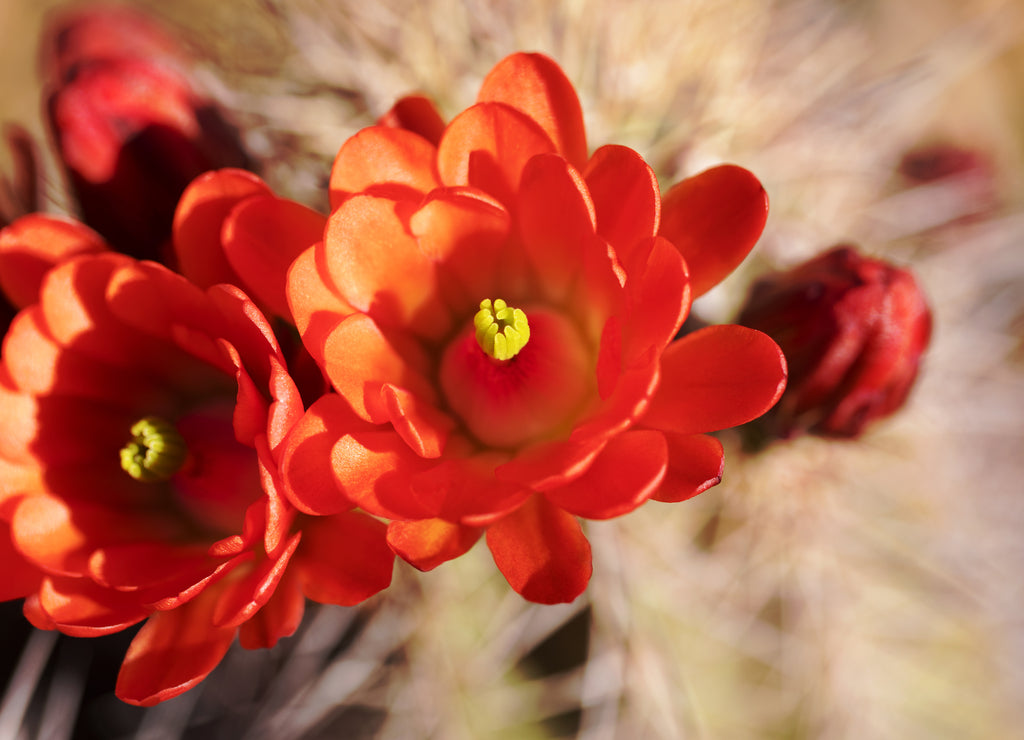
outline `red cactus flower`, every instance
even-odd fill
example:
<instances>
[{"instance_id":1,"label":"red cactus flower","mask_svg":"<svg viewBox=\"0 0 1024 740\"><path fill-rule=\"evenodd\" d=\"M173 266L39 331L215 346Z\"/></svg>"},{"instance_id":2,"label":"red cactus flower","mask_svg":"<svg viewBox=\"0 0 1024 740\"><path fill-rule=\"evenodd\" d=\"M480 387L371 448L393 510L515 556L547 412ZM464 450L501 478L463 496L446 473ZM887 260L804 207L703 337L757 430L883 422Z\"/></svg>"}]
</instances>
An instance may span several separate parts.
<instances>
[{"instance_id":1,"label":"red cactus flower","mask_svg":"<svg viewBox=\"0 0 1024 740\"><path fill-rule=\"evenodd\" d=\"M604 146L588 158L580 102L557 64L540 55L517 54L502 61L485 80L477 102L439 132L436 111L420 97L345 142L336 158L330 182L332 209L322 241L299 256L289 272L288 302L304 341L337 392L317 400L288 437L282 464L287 495L301 511L327 516L354 503L391 521L388 541L401 556L424 570L465 552L484 531L496 564L517 592L536 602L572 601L585 587L591 573L590 548L576 517L603 519L626 513L651 498L679 502L720 481L723 447L704 433L746 422L770 408L784 388L785 360L769 337L739 326L715 326L671 343L691 304L691 281L703 289L723 277L752 246L765 222L765 193L751 173L734 166L718 167L684 182L662 202L655 175L638 154L624 147Z\"/></svg>"},{"instance_id":2,"label":"red cactus flower","mask_svg":"<svg viewBox=\"0 0 1024 740\"><path fill-rule=\"evenodd\" d=\"M34 624L78 636L106 635L147 619L128 649L117 684L118 697L145 706L173 697L201 681L218 663L237 633L244 647L270 646L297 628L306 596L321 601L353 605L387 586L394 556L386 545L384 525L363 514L338 510L336 517L303 518L279 495L282 442L304 409L270 327L253 303L239 289L221 284L204 291L161 266L110 252L70 259L52 268L42 281L37 303L18 313L4 341L0 383L0 514L10 538L0 548L0 561L11 576L0 596L26 596L25 613Z\"/></svg>"},{"instance_id":3,"label":"red cactus flower","mask_svg":"<svg viewBox=\"0 0 1024 740\"><path fill-rule=\"evenodd\" d=\"M190 181L203 172L217 167L246 166L249 160L233 128L216 105L204 97L188 75L186 57L171 37L150 19L126 9L106 8L76 12L57 21L52 32L54 41L43 64L51 69L48 115L54 138L84 222L103 235L116 249L138 257L161 258L171 233L171 222L177 200Z\"/></svg>"},{"instance_id":4,"label":"red cactus flower","mask_svg":"<svg viewBox=\"0 0 1024 740\"><path fill-rule=\"evenodd\" d=\"M891 414L903 405L915 381L931 332L931 312L912 273L879 259L861 256L850 246L839 246L790 270L762 278L753 287L738 322L765 332L777 341L787 356L790 374L789 385L779 404L758 424L769 437L788 437L805 431L828 436L859 437L870 422Z\"/></svg>"}]
</instances>

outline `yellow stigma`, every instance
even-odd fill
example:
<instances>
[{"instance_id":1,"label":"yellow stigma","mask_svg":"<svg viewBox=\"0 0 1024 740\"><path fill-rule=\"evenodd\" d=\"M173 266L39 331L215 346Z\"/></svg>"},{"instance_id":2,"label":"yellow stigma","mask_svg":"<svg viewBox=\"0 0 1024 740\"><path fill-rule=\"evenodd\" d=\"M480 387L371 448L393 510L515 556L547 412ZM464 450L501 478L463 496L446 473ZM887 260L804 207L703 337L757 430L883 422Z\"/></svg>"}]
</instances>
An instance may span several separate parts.
<instances>
[{"instance_id":1,"label":"yellow stigma","mask_svg":"<svg viewBox=\"0 0 1024 740\"><path fill-rule=\"evenodd\" d=\"M477 342L486 354L498 360L509 360L519 353L528 342L530 337L530 329L526 314L520 309L509 307L503 299L486 299L480 302L480 309L474 317Z\"/></svg>"},{"instance_id":2,"label":"yellow stigma","mask_svg":"<svg viewBox=\"0 0 1024 740\"><path fill-rule=\"evenodd\" d=\"M183 467L187 456L187 449L184 441L177 429L170 423L157 417L144 417L131 426L130 433L132 438L120 451L121 466L131 477L143 482L155 482L168 480Z\"/></svg>"}]
</instances>

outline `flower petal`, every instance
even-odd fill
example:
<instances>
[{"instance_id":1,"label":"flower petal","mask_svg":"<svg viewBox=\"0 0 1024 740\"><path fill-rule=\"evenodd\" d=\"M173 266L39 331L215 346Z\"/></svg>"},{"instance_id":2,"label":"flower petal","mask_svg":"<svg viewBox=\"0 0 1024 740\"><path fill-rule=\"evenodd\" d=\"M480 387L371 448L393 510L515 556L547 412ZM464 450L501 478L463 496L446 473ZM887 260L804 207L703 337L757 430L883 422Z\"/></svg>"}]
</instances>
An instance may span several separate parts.
<instances>
[{"instance_id":1,"label":"flower petal","mask_svg":"<svg viewBox=\"0 0 1024 740\"><path fill-rule=\"evenodd\" d=\"M3 565L4 571L4 577L0 581L0 602L24 597L33 592L39 587L43 575L41 571L22 556L13 545L10 535L10 528L7 522L0 521L0 561Z\"/></svg>"},{"instance_id":2,"label":"flower petal","mask_svg":"<svg viewBox=\"0 0 1024 740\"><path fill-rule=\"evenodd\" d=\"M371 126L360 131L343 144L334 161L329 182L331 211L335 210L350 196L356 193L366 192L399 200L409 198L417 199L439 185L434 166L436 147L430 141L409 130L384 126Z\"/></svg>"},{"instance_id":3,"label":"flower petal","mask_svg":"<svg viewBox=\"0 0 1024 740\"><path fill-rule=\"evenodd\" d=\"M303 525L303 542L295 564L306 596L314 601L349 606L356 605L390 585L393 570L394 554L387 545L385 524L359 512L347 512L329 517L319 517L307 520Z\"/></svg>"},{"instance_id":4,"label":"flower petal","mask_svg":"<svg viewBox=\"0 0 1024 740\"><path fill-rule=\"evenodd\" d=\"M329 393L316 401L295 425L285 440L280 468L284 492L289 501L306 514L331 515L352 508L352 504L335 484L330 464L331 449L339 438L350 431L351 426L361 426L367 424L351 412L340 397Z\"/></svg>"},{"instance_id":5,"label":"flower petal","mask_svg":"<svg viewBox=\"0 0 1024 740\"><path fill-rule=\"evenodd\" d=\"M673 343L663 354L661 383L641 421L643 426L684 434L702 433L736 426L758 417L773 406L785 389L786 365L782 351L768 336L758 331L735 325L718 325L699 330Z\"/></svg>"},{"instance_id":6,"label":"flower petal","mask_svg":"<svg viewBox=\"0 0 1024 740\"><path fill-rule=\"evenodd\" d=\"M221 227L233 207L250 196L273 196L272 190L257 176L244 170L228 168L204 173L192 181L181 196L175 212L173 228L173 240L178 270L199 287L206 287L223 282L232 283L237 282L236 276L223 251L221 244Z\"/></svg>"},{"instance_id":7,"label":"flower petal","mask_svg":"<svg viewBox=\"0 0 1024 740\"><path fill-rule=\"evenodd\" d=\"M317 246L308 249L295 259L288 271L286 290L290 313L299 332L304 346L319 366L324 367L324 346L330 333L345 316L353 313L354 309L339 297L334 287L325 281L326 269L320 270L317 258L323 254L323 247Z\"/></svg>"},{"instance_id":8,"label":"flower petal","mask_svg":"<svg viewBox=\"0 0 1024 740\"><path fill-rule=\"evenodd\" d=\"M628 317L623 326L624 341L622 362L629 366L652 347L660 352L675 336L689 312L691 301L687 268L681 256L671 243L661 237L654 237L643 242L638 242L632 256L634 261L626 267L629 277L626 285L629 301Z\"/></svg>"},{"instance_id":9,"label":"flower petal","mask_svg":"<svg viewBox=\"0 0 1024 740\"><path fill-rule=\"evenodd\" d=\"M194 582L200 580L214 568L217 561L208 557L206 545L176 546L169 543L157 542L141 542L100 548L93 552L89 560L89 575L99 584L105 587L125 591L133 591L143 587L149 587L178 577L183 573L194 573Z\"/></svg>"},{"instance_id":10,"label":"flower petal","mask_svg":"<svg viewBox=\"0 0 1024 740\"><path fill-rule=\"evenodd\" d=\"M422 252L396 211L399 204L392 200L357 194L345 202L329 218L324 237L324 259L332 282L343 299L357 309L371 316L382 326L407 328L424 337L439 339L451 330L451 318L439 295L433 261Z\"/></svg>"},{"instance_id":11,"label":"flower petal","mask_svg":"<svg viewBox=\"0 0 1024 740\"><path fill-rule=\"evenodd\" d=\"M494 473L496 467L507 460L507 453L491 451L460 457L449 455L438 464L425 471L410 477L408 484L412 492L431 514L422 518L441 517L449 521L458 521L471 526L483 526L504 515L520 505L529 496L529 491L516 483L496 480Z\"/></svg>"},{"instance_id":12,"label":"flower petal","mask_svg":"<svg viewBox=\"0 0 1024 740\"><path fill-rule=\"evenodd\" d=\"M450 123L441 140L438 150L438 169L442 183L449 185L468 185L481 189L507 206L513 204L523 168L535 154L555 152L555 146L537 122L521 112L501 103L480 103L465 110Z\"/></svg>"},{"instance_id":13,"label":"flower petal","mask_svg":"<svg viewBox=\"0 0 1024 740\"><path fill-rule=\"evenodd\" d=\"M381 402L380 392L385 383L408 390L428 403L436 405L436 394L433 386L419 368L426 370L427 362L414 357L415 363L409 362L409 356L417 349L410 341L403 352L392 344L392 340L399 341L402 337L395 335L386 336L369 315L358 313L347 317L332 331L326 342L324 369L336 391L350 403L354 411L363 419L377 423L389 421L387 409Z\"/></svg>"},{"instance_id":14,"label":"flower petal","mask_svg":"<svg viewBox=\"0 0 1024 740\"><path fill-rule=\"evenodd\" d=\"M326 220L321 214L299 203L272 196L252 196L239 203L230 213L223 225L222 237L224 253L233 270L239 275L248 294L258 303L273 313L290 321L291 315L285 293L286 277L289 266L297 256L322 239Z\"/></svg>"},{"instance_id":15,"label":"flower petal","mask_svg":"<svg viewBox=\"0 0 1024 740\"><path fill-rule=\"evenodd\" d=\"M608 519L627 513L646 501L658 487L665 475L669 459L667 443L662 433L649 430L631 430L612 438L582 476L545 494L550 503L577 516L592 519Z\"/></svg>"},{"instance_id":16,"label":"flower petal","mask_svg":"<svg viewBox=\"0 0 1024 740\"><path fill-rule=\"evenodd\" d=\"M514 590L530 601L549 604L573 601L586 587L592 572L591 548L576 518L551 504L542 496L537 495L528 500L516 511L493 524L487 530L487 543L497 566Z\"/></svg>"},{"instance_id":17,"label":"flower petal","mask_svg":"<svg viewBox=\"0 0 1024 740\"><path fill-rule=\"evenodd\" d=\"M250 618L264 606L273 594L304 534L301 530L293 534L275 558L266 558L255 566L241 579L229 580L222 589L213 613L213 624L219 627L236 627Z\"/></svg>"},{"instance_id":18,"label":"flower petal","mask_svg":"<svg viewBox=\"0 0 1024 740\"><path fill-rule=\"evenodd\" d=\"M702 434L688 435L665 433L668 446L669 461L668 469L660 487L650 498L664 502L677 502L686 500L718 484L721 480L724 467L723 445L714 437Z\"/></svg>"},{"instance_id":19,"label":"flower petal","mask_svg":"<svg viewBox=\"0 0 1024 740\"><path fill-rule=\"evenodd\" d=\"M409 226L422 252L438 265L438 286L454 316L474 312L484 297L509 294L510 288L518 293L507 281L508 276L523 273L514 264L524 265L519 251L506 248L510 225L509 214L502 205L479 191L468 188L443 188L431 192L410 219ZM511 263L517 256L520 262Z\"/></svg>"},{"instance_id":20,"label":"flower petal","mask_svg":"<svg viewBox=\"0 0 1024 740\"><path fill-rule=\"evenodd\" d=\"M356 416L340 396L329 393L314 403L286 439L281 466L283 488L288 500L303 512L316 515L331 515L348 510L355 504L376 515L404 517L422 515L421 507L409 496L406 476L422 469L427 463L410 449L392 428L369 423ZM393 486L400 495L388 497Z\"/></svg>"},{"instance_id":21,"label":"flower petal","mask_svg":"<svg viewBox=\"0 0 1024 740\"><path fill-rule=\"evenodd\" d=\"M694 298L699 297L723 279L742 262L762 233L768 215L768 198L763 186L751 172L737 165L720 165L681 181L668 190L663 199L660 234L675 244L688 264Z\"/></svg>"},{"instance_id":22,"label":"flower petal","mask_svg":"<svg viewBox=\"0 0 1024 740\"><path fill-rule=\"evenodd\" d=\"M51 574L80 575L88 572L88 562L93 550L99 546L113 544L126 539L143 540L149 535L164 539L169 532L147 531L147 521L136 513L124 511L111 507L76 501L72 507L63 501L49 495L34 495L22 499L16 510L11 523L13 541L18 550L28 559Z\"/></svg>"},{"instance_id":23,"label":"flower petal","mask_svg":"<svg viewBox=\"0 0 1024 740\"><path fill-rule=\"evenodd\" d=\"M291 636L299 626L304 612L305 598L294 574L294 568L289 568L271 597L261 609L239 627L239 641L242 647L250 650L273 647L281 638Z\"/></svg>"},{"instance_id":24,"label":"flower petal","mask_svg":"<svg viewBox=\"0 0 1024 740\"><path fill-rule=\"evenodd\" d=\"M32 213L19 218L0 231L0 288L14 306L24 307L37 302L43 277L53 266L78 255L103 252L109 249L101 237L83 224L68 219L36 213Z\"/></svg>"},{"instance_id":25,"label":"flower petal","mask_svg":"<svg viewBox=\"0 0 1024 740\"><path fill-rule=\"evenodd\" d=\"M214 626L212 617L218 594L213 590L178 608L153 614L132 641L124 658L115 689L118 698L130 704L141 706L151 706L183 693L200 682L216 667L227 651L235 637L236 628Z\"/></svg>"},{"instance_id":26,"label":"flower petal","mask_svg":"<svg viewBox=\"0 0 1024 740\"><path fill-rule=\"evenodd\" d=\"M548 57L537 53L515 53L500 61L485 78L478 96L478 102L495 101L505 103L525 113L543 128L560 153L577 168L582 168L586 161L587 149L585 129L581 107L573 86L557 63Z\"/></svg>"},{"instance_id":27,"label":"flower petal","mask_svg":"<svg viewBox=\"0 0 1024 740\"><path fill-rule=\"evenodd\" d=\"M151 610L141 605L135 595L101 587L86 578L68 578L55 576L44 579L39 591L39 605L56 627L66 634L78 637L91 637L115 633L146 618Z\"/></svg>"},{"instance_id":28,"label":"flower petal","mask_svg":"<svg viewBox=\"0 0 1024 740\"><path fill-rule=\"evenodd\" d=\"M614 249L621 262L628 262L633 246L641 240L650 238L657 233L660 221L661 197L658 181L653 171L637 152L627 147L616 145L606 145L596 150L589 160L583 174L597 213L597 231Z\"/></svg>"},{"instance_id":29,"label":"flower petal","mask_svg":"<svg viewBox=\"0 0 1024 740\"><path fill-rule=\"evenodd\" d=\"M435 146L439 143L445 127L445 122L437 110L432 100L422 95L411 95L400 98L390 110L378 119L378 125L407 130L418 134Z\"/></svg>"},{"instance_id":30,"label":"flower petal","mask_svg":"<svg viewBox=\"0 0 1024 740\"><path fill-rule=\"evenodd\" d=\"M389 523L387 530L387 539L390 546L398 555L421 571L428 571L447 561L466 553L478 540L483 530L481 528L462 525L435 518L415 521L396 521Z\"/></svg>"},{"instance_id":31,"label":"flower petal","mask_svg":"<svg viewBox=\"0 0 1024 740\"><path fill-rule=\"evenodd\" d=\"M381 389L381 401L385 405L388 418L396 432L417 455L426 458L437 458L441 456L449 435L456 426L455 422L444 412L407 391L385 383Z\"/></svg>"},{"instance_id":32,"label":"flower petal","mask_svg":"<svg viewBox=\"0 0 1024 740\"><path fill-rule=\"evenodd\" d=\"M522 172L516 208L517 220L523 243L523 248L532 266L540 278L540 285L549 300L562 302L579 274L585 251L589 248L605 252L605 248L595 246L595 211L582 177L566 160L557 155L538 155L529 160Z\"/></svg>"}]
</instances>

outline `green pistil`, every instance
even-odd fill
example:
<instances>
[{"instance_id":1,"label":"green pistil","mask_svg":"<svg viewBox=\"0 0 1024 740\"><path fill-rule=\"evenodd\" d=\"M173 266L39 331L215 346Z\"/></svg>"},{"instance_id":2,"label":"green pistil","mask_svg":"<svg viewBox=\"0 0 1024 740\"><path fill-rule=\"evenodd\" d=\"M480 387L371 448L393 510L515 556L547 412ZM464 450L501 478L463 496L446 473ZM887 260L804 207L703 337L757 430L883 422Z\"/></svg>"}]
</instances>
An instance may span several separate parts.
<instances>
[{"instance_id":1,"label":"green pistil","mask_svg":"<svg viewBox=\"0 0 1024 740\"><path fill-rule=\"evenodd\" d=\"M132 438L120 451L121 466L131 477L143 482L155 482L168 480L181 469L186 460L188 452L184 441L177 429L170 423L157 417L144 417L131 426L130 433Z\"/></svg>"},{"instance_id":2,"label":"green pistil","mask_svg":"<svg viewBox=\"0 0 1024 740\"><path fill-rule=\"evenodd\" d=\"M486 299L480 302L480 309L474 317L477 342L486 354L500 361L509 360L519 353L528 342L530 337L530 329L526 314L520 309L509 307L503 299Z\"/></svg>"}]
</instances>

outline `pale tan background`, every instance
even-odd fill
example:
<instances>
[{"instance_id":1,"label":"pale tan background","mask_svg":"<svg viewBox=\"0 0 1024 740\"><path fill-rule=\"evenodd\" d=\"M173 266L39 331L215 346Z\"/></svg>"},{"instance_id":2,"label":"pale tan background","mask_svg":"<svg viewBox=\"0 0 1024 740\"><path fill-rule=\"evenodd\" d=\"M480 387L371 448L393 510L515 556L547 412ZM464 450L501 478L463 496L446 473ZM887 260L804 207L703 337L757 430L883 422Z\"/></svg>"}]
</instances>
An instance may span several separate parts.
<instances>
[{"instance_id":1,"label":"pale tan background","mask_svg":"<svg viewBox=\"0 0 1024 740\"><path fill-rule=\"evenodd\" d=\"M733 1L420 2L205 2L147 3L192 35L203 82L233 110L279 191L318 205L328 160L347 136L383 111L396 95L417 88L436 96L449 116L471 102L480 78L501 56L522 47L555 55L580 89L592 147L611 141L634 146L667 182L721 160L745 164L762 178L772 199L772 215L761 246L733 278L694 307L709 320L729 320L751 279L762 270L791 264L842 240L916 269L936 312L936 332L920 383L906 409L855 444L806 439L746 459L730 436L724 484L685 505L649 505L621 520L590 526L597 572L586 597L568 607L533 607L509 592L482 548L425 576L400 567L392 590L372 603L374 615L359 641L327 666L303 674L293 656L281 664L234 652L202 693L147 715L151 727L217 712L226 717L257 695L243 688L254 664L282 688L244 716L297 737L342 706L369 706L384 717L371 731L382 737L508 738L557 736L547 716L574 715L585 738L1013 738L1024 724L1024 243L1024 8L1016 2L790 0L776 3ZM906 149L934 140L969 148L992 162L993 208L966 223L950 223L958 208L971 210L957 188L907 192L893 170ZM0 120L14 119L41 135L34 49L44 1L4 0L0 7ZM532 678L513 668L543 637L589 605L590 659L557 675ZM321 613L318 625L339 630L347 617Z\"/></svg>"}]
</instances>

